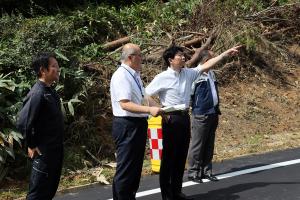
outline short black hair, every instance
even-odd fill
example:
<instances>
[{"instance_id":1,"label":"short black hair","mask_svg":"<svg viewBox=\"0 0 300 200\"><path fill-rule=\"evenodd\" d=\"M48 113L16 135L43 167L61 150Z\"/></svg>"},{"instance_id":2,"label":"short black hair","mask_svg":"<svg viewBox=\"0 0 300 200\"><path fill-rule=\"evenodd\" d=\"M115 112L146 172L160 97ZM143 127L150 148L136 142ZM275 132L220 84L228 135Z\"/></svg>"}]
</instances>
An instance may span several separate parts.
<instances>
[{"instance_id":1,"label":"short black hair","mask_svg":"<svg viewBox=\"0 0 300 200\"><path fill-rule=\"evenodd\" d=\"M42 67L47 69L48 71L49 63L49 59L51 58L55 58L56 60L56 57L54 53L50 52L41 52L37 54L33 59L31 66L38 78L39 76L40 78L41 73L40 75L40 68Z\"/></svg>"},{"instance_id":2,"label":"short black hair","mask_svg":"<svg viewBox=\"0 0 300 200\"><path fill-rule=\"evenodd\" d=\"M172 45L174 46L172 46L165 50L163 54L163 58L165 62L165 63L168 67L170 65L169 60L169 58L174 59L175 55L179 52L184 52L183 48L178 46Z\"/></svg>"}]
</instances>

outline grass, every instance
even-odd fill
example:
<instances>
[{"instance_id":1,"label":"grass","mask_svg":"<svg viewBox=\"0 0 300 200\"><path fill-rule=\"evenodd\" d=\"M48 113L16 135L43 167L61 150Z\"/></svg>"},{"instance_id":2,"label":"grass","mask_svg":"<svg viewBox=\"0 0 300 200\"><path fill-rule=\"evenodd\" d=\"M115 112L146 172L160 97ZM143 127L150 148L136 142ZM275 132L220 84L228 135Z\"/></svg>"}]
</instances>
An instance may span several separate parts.
<instances>
[{"instance_id":1,"label":"grass","mask_svg":"<svg viewBox=\"0 0 300 200\"><path fill-rule=\"evenodd\" d=\"M26 181L16 183L16 181L12 182L5 180L4 187L0 189L0 199L3 200L11 200L16 199L22 197L23 197L26 195L28 186Z\"/></svg>"},{"instance_id":2,"label":"grass","mask_svg":"<svg viewBox=\"0 0 300 200\"><path fill-rule=\"evenodd\" d=\"M243 139L232 140L229 142L230 138L217 138L214 160L217 162L221 162L221 161L234 158L252 154L260 154L273 151L287 149L296 148L300 148L300 131L296 132L280 133L274 134L262 133L258 133L253 136L247 136Z\"/></svg>"}]
</instances>

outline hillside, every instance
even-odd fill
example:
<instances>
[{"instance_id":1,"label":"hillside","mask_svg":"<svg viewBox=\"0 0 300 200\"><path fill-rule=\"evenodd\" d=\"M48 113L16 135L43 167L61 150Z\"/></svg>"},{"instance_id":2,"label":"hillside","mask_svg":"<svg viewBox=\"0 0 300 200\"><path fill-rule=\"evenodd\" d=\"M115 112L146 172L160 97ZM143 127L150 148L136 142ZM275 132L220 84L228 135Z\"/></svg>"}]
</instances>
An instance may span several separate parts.
<instances>
[{"instance_id":1,"label":"hillside","mask_svg":"<svg viewBox=\"0 0 300 200\"><path fill-rule=\"evenodd\" d=\"M224 65L218 68L218 72L221 88L221 110L222 114L218 131L215 160L219 160L251 153L260 153L280 149L291 148L299 146L300 133L300 86L299 82L300 72L300 28L300 9L299 4L294 4L282 6L267 7L266 9L241 16L235 11L228 9L224 9L222 13L227 13L228 18L216 15L209 16L217 5L213 3L208 7L200 6L198 14L193 18L193 26L189 27L192 31L199 24L205 24L207 28L212 27L218 27L222 30L216 42L215 48L222 45L224 41L244 35L247 38L244 43L247 47L245 52L242 52L239 58ZM234 15L238 17L234 21Z\"/></svg>"},{"instance_id":2,"label":"hillside","mask_svg":"<svg viewBox=\"0 0 300 200\"><path fill-rule=\"evenodd\" d=\"M62 71L60 82L57 87L62 99L62 104L65 109L66 123L64 177L61 182L60 188L98 181L103 182L110 181L114 169L109 167L114 160L114 144L111 137L111 121L112 117L109 92L109 81L118 64L121 48L105 49L105 45L112 41L126 37L132 42L140 44L144 55L142 77L145 86L149 83L155 75L164 70L161 54L165 48L174 43L185 48L187 56L191 55L196 47L200 47L213 33L217 34L210 47L217 54L238 43L244 46L238 57L221 64L215 68L220 87L221 115L216 141L215 161L221 162L222 160L245 155L289 148L300 147L300 4L298 0L284 1L239 1L235 0L219 1L212 0L202 1L160 1L150 0L117 9L106 5L92 6L71 12L54 15L42 15L26 18L21 15L3 16L0 21L0 35L1 39L0 50L0 130L15 130L14 123L23 98L34 80L28 68L32 55L41 50L53 51L57 54ZM0 163L0 186L5 198L10 199L24 194L27 182L28 163L22 149L18 143L20 139L10 136L10 131L0 135L0 154L4 159L4 164ZM148 155L146 155L144 173L150 174ZM3 145L11 148L8 154ZM14 152L15 160L11 156L10 152Z\"/></svg>"},{"instance_id":3,"label":"hillside","mask_svg":"<svg viewBox=\"0 0 300 200\"><path fill-rule=\"evenodd\" d=\"M195 8L194 14L189 17L186 24L179 25L170 31L166 29L160 37L153 39L139 38L143 48L144 58L142 76L145 86L149 83L155 75L165 69L161 58L162 52L167 46L174 43L185 47L187 55L191 55L194 47L198 47L205 42L212 31L217 32L217 37L210 48L219 54L226 49L238 43L243 44L244 48L238 57L217 67L216 71L220 85L221 107L222 113L217 135L214 161L220 161L238 156L290 148L299 147L300 135L300 89L299 77L300 73L300 40L299 36L300 30L300 20L300 3L295 3L269 7L259 11L247 12L225 4L221 8L219 3L212 0L210 4L202 5ZM88 70L100 71L100 76L104 77L105 95L109 98L109 79L116 67L107 67L100 63L93 63L88 65ZM111 127L110 101L108 99L106 106L109 110L97 121L101 127ZM103 147L109 149L115 149L108 141ZM121 49L116 49L111 55L118 55ZM110 134L109 128L102 130ZM110 56L103 58L110 61ZM147 166L144 173L149 173ZM152 31L151 23L148 28ZM130 38L134 41L135 35ZM225 7L228 9L220 9Z\"/></svg>"},{"instance_id":4,"label":"hillside","mask_svg":"<svg viewBox=\"0 0 300 200\"><path fill-rule=\"evenodd\" d=\"M188 41L192 41L198 38L207 38L208 33L213 30L219 33L211 49L216 52L220 53L226 49L238 43L245 46L237 58L221 65L216 68L220 87L221 107L222 114L217 134L215 157L216 161L253 153L259 153L281 149L299 147L300 133L300 37L300 4L287 4L283 6L271 6L259 11L244 12L236 7L231 7L225 3L221 4L211 0L210 3L199 6L184 27L180 27L177 32L169 34L173 37L167 37L157 43L167 45L172 42L185 46L187 42L181 38L189 38ZM157 47L155 52L146 55L146 62L143 74L146 85L154 75L161 71L162 62L159 54L161 49ZM187 47L187 54L193 48Z\"/></svg>"}]
</instances>

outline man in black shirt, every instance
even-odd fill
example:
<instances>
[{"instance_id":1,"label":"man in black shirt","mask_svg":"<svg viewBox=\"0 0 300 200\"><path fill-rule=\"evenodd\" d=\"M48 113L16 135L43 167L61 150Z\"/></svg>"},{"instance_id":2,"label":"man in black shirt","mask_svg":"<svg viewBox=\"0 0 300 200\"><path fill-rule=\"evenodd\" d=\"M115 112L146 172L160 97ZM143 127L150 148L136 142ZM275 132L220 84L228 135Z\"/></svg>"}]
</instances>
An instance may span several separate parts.
<instances>
[{"instance_id":1,"label":"man in black shirt","mask_svg":"<svg viewBox=\"0 0 300 200\"><path fill-rule=\"evenodd\" d=\"M55 90L51 87L54 82L58 81L59 77L59 66L54 54L49 53L40 53L33 61L32 66L38 78L37 81L25 98L23 107L19 114L18 128L25 138L28 149L28 155L32 160L32 166L29 186L29 190L26 200L49 200L53 198L58 187L61 173L63 156L63 133L64 129L63 118L60 105L60 99Z\"/></svg>"}]
</instances>

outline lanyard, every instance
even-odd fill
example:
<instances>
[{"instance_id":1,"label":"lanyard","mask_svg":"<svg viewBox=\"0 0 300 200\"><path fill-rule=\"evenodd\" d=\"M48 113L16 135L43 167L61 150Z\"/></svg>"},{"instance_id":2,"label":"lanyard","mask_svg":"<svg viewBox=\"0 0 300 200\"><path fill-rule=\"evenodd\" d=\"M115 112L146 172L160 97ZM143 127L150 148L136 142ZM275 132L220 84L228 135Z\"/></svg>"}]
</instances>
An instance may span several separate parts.
<instances>
[{"instance_id":1,"label":"lanyard","mask_svg":"<svg viewBox=\"0 0 300 200\"><path fill-rule=\"evenodd\" d=\"M124 67L122 66L120 67L122 67L131 75L138 87L141 93L142 97L144 97L142 90L142 87L139 82L134 76L135 75L132 75L130 71Z\"/></svg>"}]
</instances>

